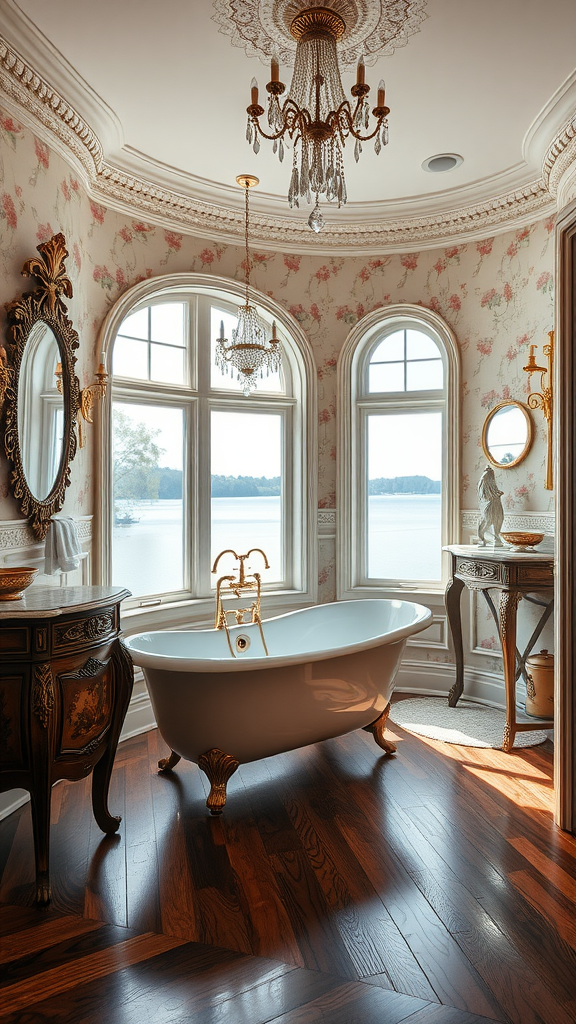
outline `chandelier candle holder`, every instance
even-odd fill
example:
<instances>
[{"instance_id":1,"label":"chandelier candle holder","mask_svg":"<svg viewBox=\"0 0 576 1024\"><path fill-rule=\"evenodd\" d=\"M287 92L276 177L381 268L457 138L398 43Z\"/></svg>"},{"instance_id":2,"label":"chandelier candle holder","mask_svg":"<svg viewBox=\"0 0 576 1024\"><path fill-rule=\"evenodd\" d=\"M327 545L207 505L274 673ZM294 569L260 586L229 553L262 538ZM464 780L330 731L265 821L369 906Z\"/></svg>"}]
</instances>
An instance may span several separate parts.
<instances>
[{"instance_id":1,"label":"chandelier candle holder","mask_svg":"<svg viewBox=\"0 0 576 1024\"><path fill-rule=\"evenodd\" d=\"M553 490L553 458L552 435L553 401L553 368L554 346L554 330L548 332L549 343L543 346L543 353L547 358L547 366L538 365L534 353L537 346L531 344L528 363L523 369L528 373L528 382L530 387L532 373L540 373L540 392L533 392L529 394L527 401L530 408L534 410L539 408L543 411L547 426L547 467L545 485L545 489ZM546 374L548 379L545 381Z\"/></svg>"},{"instance_id":2,"label":"chandelier candle holder","mask_svg":"<svg viewBox=\"0 0 576 1024\"><path fill-rule=\"evenodd\" d=\"M251 102L248 108L247 140L257 154L260 148L259 136L273 141L273 149L283 161L286 143L293 146L292 172L288 195L289 205L298 207L300 198L305 198L309 204L315 196L315 207L307 223L317 233L324 224L319 207L319 195L340 206L347 201L343 154L346 139L351 135L355 140L354 157L359 160L363 142L373 139L376 154L388 143L388 108L385 104L385 88L383 80L379 81L376 106L371 110L377 125L370 131L369 85L365 83L365 66L363 57L358 61L356 82L351 91L355 109L344 94L338 61L337 44L346 31L346 23L337 12L322 6L301 11L292 21L290 31L297 42L294 71L289 93L281 107L280 100L286 86L280 81L278 59L271 59L271 79L266 88L269 95L267 116L268 130L262 127L260 120L265 111L258 101L258 84L254 78L251 84Z\"/></svg>"},{"instance_id":3,"label":"chandelier candle holder","mask_svg":"<svg viewBox=\"0 0 576 1024\"><path fill-rule=\"evenodd\" d=\"M249 297L251 264L249 249L249 189L259 184L259 179L252 175L243 174L236 178L237 183L245 189L245 303L239 307L237 325L233 330L231 343L225 338L224 321L220 325L220 334L216 344L216 366L225 374L236 371L237 380L241 382L244 396L248 398L257 386L257 377L263 378L265 370L267 375L280 371L281 361L281 343L277 336L276 321L272 325L272 337L267 341L264 327L255 307L250 304Z\"/></svg>"}]
</instances>

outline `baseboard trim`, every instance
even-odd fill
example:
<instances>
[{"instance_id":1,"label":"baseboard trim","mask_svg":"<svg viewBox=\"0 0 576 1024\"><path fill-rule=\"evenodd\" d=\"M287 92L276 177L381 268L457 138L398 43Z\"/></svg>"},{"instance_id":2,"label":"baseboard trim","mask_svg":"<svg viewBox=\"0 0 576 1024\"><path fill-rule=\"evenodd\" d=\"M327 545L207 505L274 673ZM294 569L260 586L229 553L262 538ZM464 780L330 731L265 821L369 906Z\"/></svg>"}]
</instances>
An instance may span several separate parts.
<instances>
[{"instance_id":1,"label":"baseboard trim","mask_svg":"<svg viewBox=\"0 0 576 1024\"><path fill-rule=\"evenodd\" d=\"M453 664L403 660L395 680L395 690L426 695L447 695L454 682L455 668ZM506 705L504 682L502 677L496 674L482 671L474 668L466 667L464 673L464 696L468 699L500 709L505 709Z\"/></svg>"},{"instance_id":2,"label":"baseboard trim","mask_svg":"<svg viewBox=\"0 0 576 1024\"><path fill-rule=\"evenodd\" d=\"M12 790L0 795L0 821L7 817L28 802L30 798L28 793L20 790ZM18 792L22 795L17 796Z\"/></svg>"},{"instance_id":3,"label":"baseboard trim","mask_svg":"<svg viewBox=\"0 0 576 1024\"><path fill-rule=\"evenodd\" d=\"M120 742L141 734L156 728L156 723L149 696L146 691L132 697L120 736Z\"/></svg>"}]
</instances>

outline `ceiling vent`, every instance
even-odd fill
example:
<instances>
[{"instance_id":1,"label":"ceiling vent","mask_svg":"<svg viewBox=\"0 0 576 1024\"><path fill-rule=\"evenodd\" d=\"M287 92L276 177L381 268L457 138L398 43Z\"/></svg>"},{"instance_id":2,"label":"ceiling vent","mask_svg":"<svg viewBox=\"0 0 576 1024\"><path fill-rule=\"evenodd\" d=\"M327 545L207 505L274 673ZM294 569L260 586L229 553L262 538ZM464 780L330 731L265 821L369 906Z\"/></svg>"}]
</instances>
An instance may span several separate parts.
<instances>
[{"instance_id":1,"label":"ceiling vent","mask_svg":"<svg viewBox=\"0 0 576 1024\"><path fill-rule=\"evenodd\" d=\"M424 170L429 172L438 173L449 171L459 166L463 163L463 157L454 153L444 153L432 156L426 159L421 165Z\"/></svg>"}]
</instances>

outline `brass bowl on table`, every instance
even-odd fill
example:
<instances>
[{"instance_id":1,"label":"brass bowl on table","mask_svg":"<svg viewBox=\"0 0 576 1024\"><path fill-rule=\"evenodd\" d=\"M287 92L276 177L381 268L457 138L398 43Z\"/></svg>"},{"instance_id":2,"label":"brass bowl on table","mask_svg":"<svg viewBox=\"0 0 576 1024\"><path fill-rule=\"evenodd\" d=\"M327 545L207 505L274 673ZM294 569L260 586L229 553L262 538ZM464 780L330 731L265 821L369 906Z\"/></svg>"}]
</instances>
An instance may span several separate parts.
<instances>
[{"instance_id":1,"label":"brass bowl on table","mask_svg":"<svg viewBox=\"0 0 576 1024\"><path fill-rule=\"evenodd\" d=\"M501 531L501 535L502 539L512 546L512 550L517 551L530 551L543 540L545 534L541 533L522 531Z\"/></svg>"},{"instance_id":2,"label":"brass bowl on table","mask_svg":"<svg viewBox=\"0 0 576 1024\"><path fill-rule=\"evenodd\" d=\"M11 567L7 568L0 568L0 601L19 600L22 596L24 591L33 581L39 570L34 568L26 567Z\"/></svg>"}]
</instances>

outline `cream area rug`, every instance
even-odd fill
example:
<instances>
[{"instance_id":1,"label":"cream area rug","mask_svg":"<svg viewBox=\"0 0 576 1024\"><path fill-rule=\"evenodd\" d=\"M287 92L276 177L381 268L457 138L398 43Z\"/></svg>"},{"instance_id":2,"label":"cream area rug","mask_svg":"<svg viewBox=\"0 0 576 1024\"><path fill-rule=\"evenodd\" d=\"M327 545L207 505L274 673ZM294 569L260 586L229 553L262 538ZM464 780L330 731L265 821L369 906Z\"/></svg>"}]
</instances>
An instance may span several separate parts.
<instances>
[{"instance_id":1,"label":"cream area rug","mask_svg":"<svg viewBox=\"0 0 576 1024\"><path fill-rule=\"evenodd\" d=\"M486 706L460 700L455 708L449 708L447 697L423 697L399 701L392 704L389 718L392 722L412 733L448 743L474 747L502 748L502 741L506 712ZM536 730L515 734L514 748L533 746L544 742L548 737L548 732Z\"/></svg>"}]
</instances>

